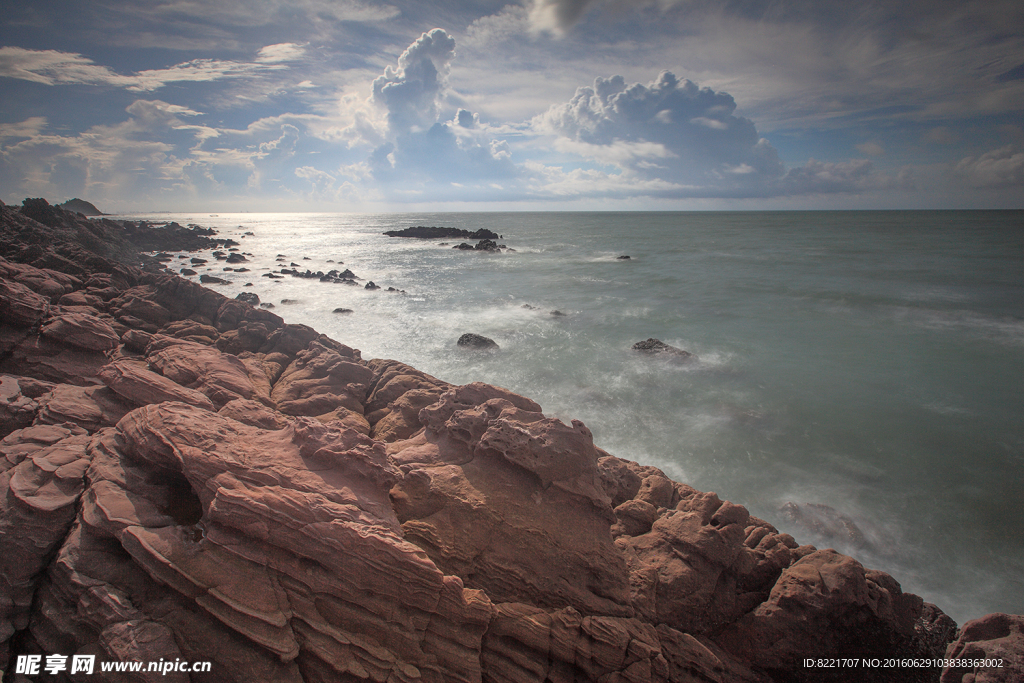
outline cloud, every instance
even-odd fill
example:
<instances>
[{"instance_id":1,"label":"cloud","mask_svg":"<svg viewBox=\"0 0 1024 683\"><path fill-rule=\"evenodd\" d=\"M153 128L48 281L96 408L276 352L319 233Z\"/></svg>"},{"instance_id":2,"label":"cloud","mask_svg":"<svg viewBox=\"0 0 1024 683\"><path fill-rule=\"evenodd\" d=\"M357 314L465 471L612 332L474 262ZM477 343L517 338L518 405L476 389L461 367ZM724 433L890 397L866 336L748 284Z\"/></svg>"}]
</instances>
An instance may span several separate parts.
<instances>
[{"instance_id":1,"label":"cloud","mask_svg":"<svg viewBox=\"0 0 1024 683\"><path fill-rule=\"evenodd\" d=\"M579 20L590 5L594 4L594 0L532 0L529 10L529 19L532 26L535 30L544 30L561 33Z\"/></svg>"},{"instance_id":2,"label":"cloud","mask_svg":"<svg viewBox=\"0 0 1024 683\"><path fill-rule=\"evenodd\" d=\"M910 178L905 175L897 178L876 171L871 162L865 159L852 160L843 162L823 162L811 159L804 166L791 169L779 181L768 188L772 195L795 195L849 193L900 188L910 189Z\"/></svg>"},{"instance_id":3,"label":"cloud","mask_svg":"<svg viewBox=\"0 0 1024 683\"><path fill-rule=\"evenodd\" d=\"M384 141L372 151L366 162L374 180L390 186L393 191L409 192L421 187L444 187L446 192L489 184L495 180L514 178L520 174L513 164L508 144L503 140L492 139L487 128L479 125L478 117L470 111L460 108L453 112L451 121L440 121L442 106L449 97L448 78L455 53L455 40L444 29L434 29L421 35L399 57L397 67L387 66L384 73L373 81L371 102L386 111L386 130L382 134ZM372 118L364 116L355 120L365 125L372 123Z\"/></svg>"},{"instance_id":4,"label":"cloud","mask_svg":"<svg viewBox=\"0 0 1024 683\"><path fill-rule=\"evenodd\" d=\"M439 113L438 100L445 88L450 69L450 64L455 55L455 40L444 30L438 28L423 34L406 49L399 58L397 68L387 66L383 75L373 81L373 99L387 108L389 128L393 134L400 134L415 129L429 128L437 119Z\"/></svg>"},{"instance_id":5,"label":"cloud","mask_svg":"<svg viewBox=\"0 0 1024 683\"><path fill-rule=\"evenodd\" d=\"M263 63L274 63L292 61L302 58L305 54L305 47L294 43L281 43L264 47L259 50L256 58L256 62Z\"/></svg>"},{"instance_id":6,"label":"cloud","mask_svg":"<svg viewBox=\"0 0 1024 683\"><path fill-rule=\"evenodd\" d=\"M1018 186L1024 186L1024 152L1020 152L1012 144L986 153L978 157L968 157L960 161L954 168L954 174L960 177L973 187L978 188L994 188Z\"/></svg>"},{"instance_id":7,"label":"cloud","mask_svg":"<svg viewBox=\"0 0 1024 683\"><path fill-rule=\"evenodd\" d=\"M885 149L877 142L870 141L855 145L855 148L862 153L871 156L881 156L885 154Z\"/></svg>"},{"instance_id":8,"label":"cloud","mask_svg":"<svg viewBox=\"0 0 1024 683\"><path fill-rule=\"evenodd\" d=\"M205 82L244 77L287 68L282 62L294 60L302 55L302 47L292 44L279 44L261 48L255 62L242 62L212 59L197 59L160 69L145 70L129 75L118 74L106 66L98 65L83 55L52 50L32 50L16 47L0 47L0 77L14 78L52 86L73 84L114 86L133 92L151 92L172 83L189 82Z\"/></svg>"},{"instance_id":9,"label":"cloud","mask_svg":"<svg viewBox=\"0 0 1024 683\"><path fill-rule=\"evenodd\" d=\"M0 124L0 140L7 138L30 138L39 135L42 130L46 127L47 121L46 117L31 117L19 123Z\"/></svg>"},{"instance_id":10,"label":"cloud","mask_svg":"<svg viewBox=\"0 0 1024 683\"><path fill-rule=\"evenodd\" d=\"M611 163L641 178L659 178L680 186L707 186L712 193L734 186L762 183L782 176L783 168L775 149L759 135L752 121L734 115L736 104L730 95L699 87L689 80L680 81L667 70L650 84L626 84L624 77L598 78L592 87L579 87L569 102L554 106L532 121L535 132L556 134L556 149L570 151L602 163Z\"/></svg>"}]
</instances>

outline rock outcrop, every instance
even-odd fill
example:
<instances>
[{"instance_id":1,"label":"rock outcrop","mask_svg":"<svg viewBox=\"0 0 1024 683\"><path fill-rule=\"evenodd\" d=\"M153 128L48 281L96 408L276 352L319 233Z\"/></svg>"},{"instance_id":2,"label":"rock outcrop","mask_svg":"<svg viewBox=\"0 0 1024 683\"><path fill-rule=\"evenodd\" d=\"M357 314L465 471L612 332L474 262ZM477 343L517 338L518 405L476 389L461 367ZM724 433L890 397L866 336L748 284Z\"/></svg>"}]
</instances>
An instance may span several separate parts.
<instances>
[{"instance_id":1,"label":"rock outcrop","mask_svg":"<svg viewBox=\"0 0 1024 683\"><path fill-rule=\"evenodd\" d=\"M172 673L166 680L266 681L677 682L889 681L893 670L806 668L805 658L964 658L983 662L971 667L899 669L900 681L1017 681L1024 667L1021 616L991 615L960 630L937 608L902 590L895 579L834 551L803 545L737 505L671 480L661 471L601 451L585 424L547 418L537 402L482 382L455 386L394 360L364 360L358 350L174 276L123 265L64 279L42 268L0 260L0 437L0 670L22 655L92 654L100 661L209 661L208 675ZM1001 658L1003 670L983 664Z\"/></svg>"}]
</instances>

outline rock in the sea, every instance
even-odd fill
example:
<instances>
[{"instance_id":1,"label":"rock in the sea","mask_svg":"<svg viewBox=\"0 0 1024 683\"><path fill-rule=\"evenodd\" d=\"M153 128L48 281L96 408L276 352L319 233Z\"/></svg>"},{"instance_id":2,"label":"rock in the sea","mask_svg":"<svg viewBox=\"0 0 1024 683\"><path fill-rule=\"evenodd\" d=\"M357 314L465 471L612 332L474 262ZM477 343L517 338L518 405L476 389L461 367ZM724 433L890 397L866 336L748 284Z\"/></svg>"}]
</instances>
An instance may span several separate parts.
<instances>
[{"instance_id":1,"label":"rock in the sea","mask_svg":"<svg viewBox=\"0 0 1024 683\"><path fill-rule=\"evenodd\" d=\"M500 346L493 340L484 336L473 333L466 333L461 335L457 342L457 346L476 349L496 349Z\"/></svg>"},{"instance_id":2,"label":"rock in the sea","mask_svg":"<svg viewBox=\"0 0 1024 683\"><path fill-rule=\"evenodd\" d=\"M340 307L338 308L336 308L331 312L335 313L339 313L344 314L351 313L354 311L351 309Z\"/></svg>"},{"instance_id":3,"label":"rock in the sea","mask_svg":"<svg viewBox=\"0 0 1024 683\"><path fill-rule=\"evenodd\" d=\"M449 227L432 227L418 226L400 230L387 231L382 234L393 237L406 237L430 239L449 238L453 237L475 239L499 239L498 234L486 229L480 229L473 231Z\"/></svg>"},{"instance_id":4,"label":"rock in the sea","mask_svg":"<svg viewBox=\"0 0 1024 683\"><path fill-rule=\"evenodd\" d=\"M829 506L822 504L809 503L799 504L792 502L788 502L779 509L783 517L792 525L799 526L820 537L827 539L832 543L837 543L857 549L862 549L868 546L868 542L863 532L853 519Z\"/></svg>"},{"instance_id":5,"label":"rock in the sea","mask_svg":"<svg viewBox=\"0 0 1024 683\"><path fill-rule=\"evenodd\" d=\"M492 252L496 252L507 247L500 245L489 239L484 239L479 241L475 246L464 242L451 248L461 250L471 250Z\"/></svg>"},{"instance_id":6,"label":"rock in the sea","mask_svg":"<svg viewBox=\"0 0 1024 683\"><path fill-rule=\"evenodd\" d=\"M621 255L616 257L617 260L629 260L632 258L628 255Z\"/></svg>"},{"instance_id":7,"label":"rock in the sea","mask_svg":"<svg viewBox=\"0 0 1024 683\"><path fill-rule=\"evenodd\" d=\"M635 343L631 348L634 350L654 354L664 354L674 356L680 358L690 358L694 355L689 352L667 344L657 339L649 338L646 340Z\"/></svg>"},{"instance_id":8,"label":"rock in the sea","mask_svg":"<svg viewBox=\"0 0 1024 683\"><path fill-rule=\"evenodd\" d=\"M201 274L200 277L200 282L207 284L230 284L230 281L224 279L219 277L207 274Z\"/></svg>"},{"instance_id":9,"label":"rock in the sea","mask_svg":"<svg viewBox=\"0 0 1024 683\"><path fill-rule=\"evenodd\" d=\"M251 305L256 306L260 305L260 300L258 295L254 293L250 292L242 292L235 296L236 300L242 301Z\"/></svg>"}]
</instances>

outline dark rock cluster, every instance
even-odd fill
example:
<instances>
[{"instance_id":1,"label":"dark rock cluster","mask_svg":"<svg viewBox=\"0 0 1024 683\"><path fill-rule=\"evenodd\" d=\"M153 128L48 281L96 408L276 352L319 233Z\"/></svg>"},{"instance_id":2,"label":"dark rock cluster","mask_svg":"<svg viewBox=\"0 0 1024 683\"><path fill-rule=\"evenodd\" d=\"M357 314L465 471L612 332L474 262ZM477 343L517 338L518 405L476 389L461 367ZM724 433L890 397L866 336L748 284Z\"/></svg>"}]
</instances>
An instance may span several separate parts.
<instances>
[{"instance_id":1,"label":"dark rock cluster","mask_svg":"<svg viewBox=\"0 0 1024 683\"><path fill-rule=\"evenodd\" d=\"M451 227L433 227L418 226L399 230L386 231L382 234L392 237L401 237L431 239L461 238L481 240L486 239L499 239L499 234L487 229L480 229L473 231Z\"/></svg>"}]
</instances>

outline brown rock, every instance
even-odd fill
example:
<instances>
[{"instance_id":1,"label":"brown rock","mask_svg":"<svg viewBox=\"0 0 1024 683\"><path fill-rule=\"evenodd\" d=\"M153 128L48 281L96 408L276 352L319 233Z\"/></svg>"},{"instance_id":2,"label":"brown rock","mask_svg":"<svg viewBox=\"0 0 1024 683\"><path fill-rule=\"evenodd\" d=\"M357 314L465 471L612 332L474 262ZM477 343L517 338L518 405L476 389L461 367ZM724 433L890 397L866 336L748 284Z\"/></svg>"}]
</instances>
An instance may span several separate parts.
<instances>
[{"instance_id":1,"label":"brown rock","mask_svg":"<svg viewBox=\"0 0 1024 683\"><path fill-rule=\"evenodd\" d=\"M47 314L50 304L49 299L34 292L23 284L0 279L0 319L4 324L19 327L32 327L39 323Z\"/></svg>"},{"instance_id":2,"label":"brown rock","mask_svg":"<svg viewBox=\"0 0 1024 683\"><path fill-rule=\"evenodd\" d=\"M236 356L225 354L214 348L193 342L176 339L172 344L167 337L157 336L147 349L147 358L152 368L181 386L196 390L204 394L219 407L236 398L254 399L269 403L269 397L258 392L251 381L246 367Z\"/></svg>"},{"instance_id":3,"label":"brown rock","mask_svg":"<svg viewBox=\"0 0 1024 683\"><path fill-rule=\"evenodd\" d=\"M361 414L368 386L373 374L371 370L360 362L358 351L343 346L340 351L325 346L319 342L311 342L307 351L300 352L274 385L271 397L276 403L280 411L289 415L321 415L342 407Z\"/></svg>"},{"instance_id":4,"label":"brown rock","mask_svg":"<svg viewBox=\"0 0 1024 683\"><path fill-rule=\"evenodd\" d=\"M150 284L129 289L116 298L110 301L109 306L110 312L120 319L128 318L141 320L158 328L165 326L171 319L171 313L165 308L154 300L156 293L156 288Z\"/></svg>"},{"instance_id":5,"label":"brown rock","mask_svg":"<svg viewBox=\"0 0 1024 683\"><path fill-rule=\"evenodd\" d=\"M149 333L140 330L130 329L122 333L121 340L126 348L132 351L139 353L144 352L146 348L152 340L153 335Z\"/></svg>"},{"instance_id":6,"label":"brown rock","mask_svg":"<svg viewBox=\"0 0 1024 683\"><path fill-rule=\"evenodd\" d=\"M65 313L44 325L41 330L42 334L56 341L92 351L107 351L115 349L120 343L120 337L108 323L94 315L87 315L79 313Z\"/></svg>"},{"instance_id":7,"label":"brown rock","mask_svg":"<svg viewBox=\"0 0 1024 683\"><path fill-rule=\"evenodd\" d=\"M716 640L721 646L756 666L767 669L800 670L799 662L806 657L893 657L899 653L902 639L909 640L913 635L915 621L922 615L922 601L918 596L902 593L899 584L887 574L866 570L857 561L831 550L820 550L799 560L785 570L772 589L768 600L727 628Z\"/></svg>"},{"instance_id":8,"label":"brown rock","mask_svg":"<svg viewBox=\"0 0 1024 683\"><path fill-rule=\"evenodd\" d=\"M39 410L38 397L53 387L53 384L32 379L8 375L0 375L0 437L5 436L13 431L30 425L34 420Z\"/></svg>"},{"instance_id":9,"label":"brown rock","mask_svg":"<svg viewBox=\"0 0 1024 683\"><path fill-rule=\"evenodd\" d=\"M14 632L27 626L37 580L50 558L63 541L76 515L76 505L84 485L84 474L89 462L85 451L90 437L61 430L68 436L50 445L21 439L22 449L13 449L17 432L8 436L0 446L11 466L0 474L0 543L5 550L0 555L0 573L6 594L0 602L0 642L6 642Z\"/></svg>"},{"instance_id":10,"label":"brown rock","mask_svg":"<svg viewBox=\"0 0 1024 683\"><path fill-rule=\"evenodd\" d=\"M286 427L292 422L288 417L256 401L239 398L228 401L217 413L248 425L270 430L278 430Z\"/></svg>"},{"instance_id":11,"label":"brown rock","mask_svg":"<svg viewBox=\"0 0 1024 683\"><path fill-rule=\"evenodd\" d=\"M213 326L204 324L193 320L186 319L173 321L169 323L160 330L160 334L205 344L209 345L213 345L221 334Z\"/></svg>"},{"instance_id":12,"label":"brown rock","mask_svg":"<svg viewBox=\"0 0 1024 683\"><path fill-rule=\"evenodd\" d=\"M1008 683L1024 680L1024 616L995 613L967 622L962 628L955 642L951 643L945 653L945 659L958 659L972 662L969 666L946 667L941 673L941 683ZM980 660L976 666L973 661Z\"/></svg>"},{"instance_id":13,"label":"brown rock","mask_svg":"<svg viewBox=\"0 0 1024 683\"><path fill-rule=\"evenodd\" d=\"M230 671L231 680L345 680L347 676L380 680L479 681L479 651L492 612L489 600L479 592L465 589L457 578L443 576L419 549L400 538L386 492L397 477L379 444L353 433L301 418L283 430L268 432L181 404L166 403L134 410L119 423L119 437L97 440L90 475L91 487L83 498L80 530L72 532L59 556L53 584L39 590L40 600L52 607L31 633L42 644L50 632L62 631L72 650L93 647L127 656L122 642L136 648L131 656L144 659L163 656L176 644L184 658L214 661L214 671ZM164 511L146 500L192 501ZM143 622L159 623L171 633L141 629ZM68 621L59 627L52 619L59 615Z\"/></svg>"},{"instance_id":14,"label":"brown rock","mask_svg":"<svg viewBox=\"0 0 1024 683\"><path fill-rule=\"evenodd\" d=\"M70 423L75 424L91 432L101 428L115 425L130 409L112 390L105 386L97 386L85 387L61 384L54 387L52 391L38 399L40 410L35 423L42 424L58 425Z\"/></svg>"},{"instance_id":15,"label":"brown rock","mask_svg":"<svg viewBox=\"0 0 1024 683\"><path fill-rule=\"evenodd\" d=\"M144 405L169 401L177 401L213 411L216 407L204 394L182 386L167 378L149 370L134 361L118 360L104 366L98 374L99 379L118 395L136 405Z\"/></svg>"},{"instance_id":16,"label":"brown rock","mask_svg":"<svg viewBox=\"0 0 1024 683\"><path fill-rule=\"evenodd\" d=\"M386 442L392 442L409 438L423 427L419 420L419 414L422 409L437 402L443 388L432 389L415 389L407 391L389 404L387 414L374 424L372 434L374 438Z\"/></svg>"},{"instance_id":17,"label":"brown rock","mask_svg":"<svg viewBox=\"0 0 1024 683\"><path fill-rule=\"evenodd\" d=\"M104 353L65 345L43 336L29 336L9 348L7 355L0 364L0 372L30 376L54 382L81 385L97 384L96 374L109 360Z\"/></svg>"},{"instance_id":18,"label":"brown rock","mask_svg":"<svg viewBox=\"0 0 1024 683\"><path fill-rule=\"evenodd\" d=\"M405 476L391 493L406 538L420 546L443 571L460 576L468 586L485 590L492 599L501 602L528 602L543 607L572 607L585 613L631 617L626 568L610 537L611 509L580 493L588 475L591 488L596 492L596 452L590 452L590 462L570 459L567 465L557 465L540 444L540 438L552 437L552 453L559 452L560 444L587 440L582 432L512 405L507 390L477 385L450 390L441 402L420 412L427 431L388 446L389 455ZM535 434L539 443L531 445L519 436L527 432ZM556 483L548 487L534 469ZM471 399L482 399L482 405L468 405Z\"/></svg>"}]
</instances>

